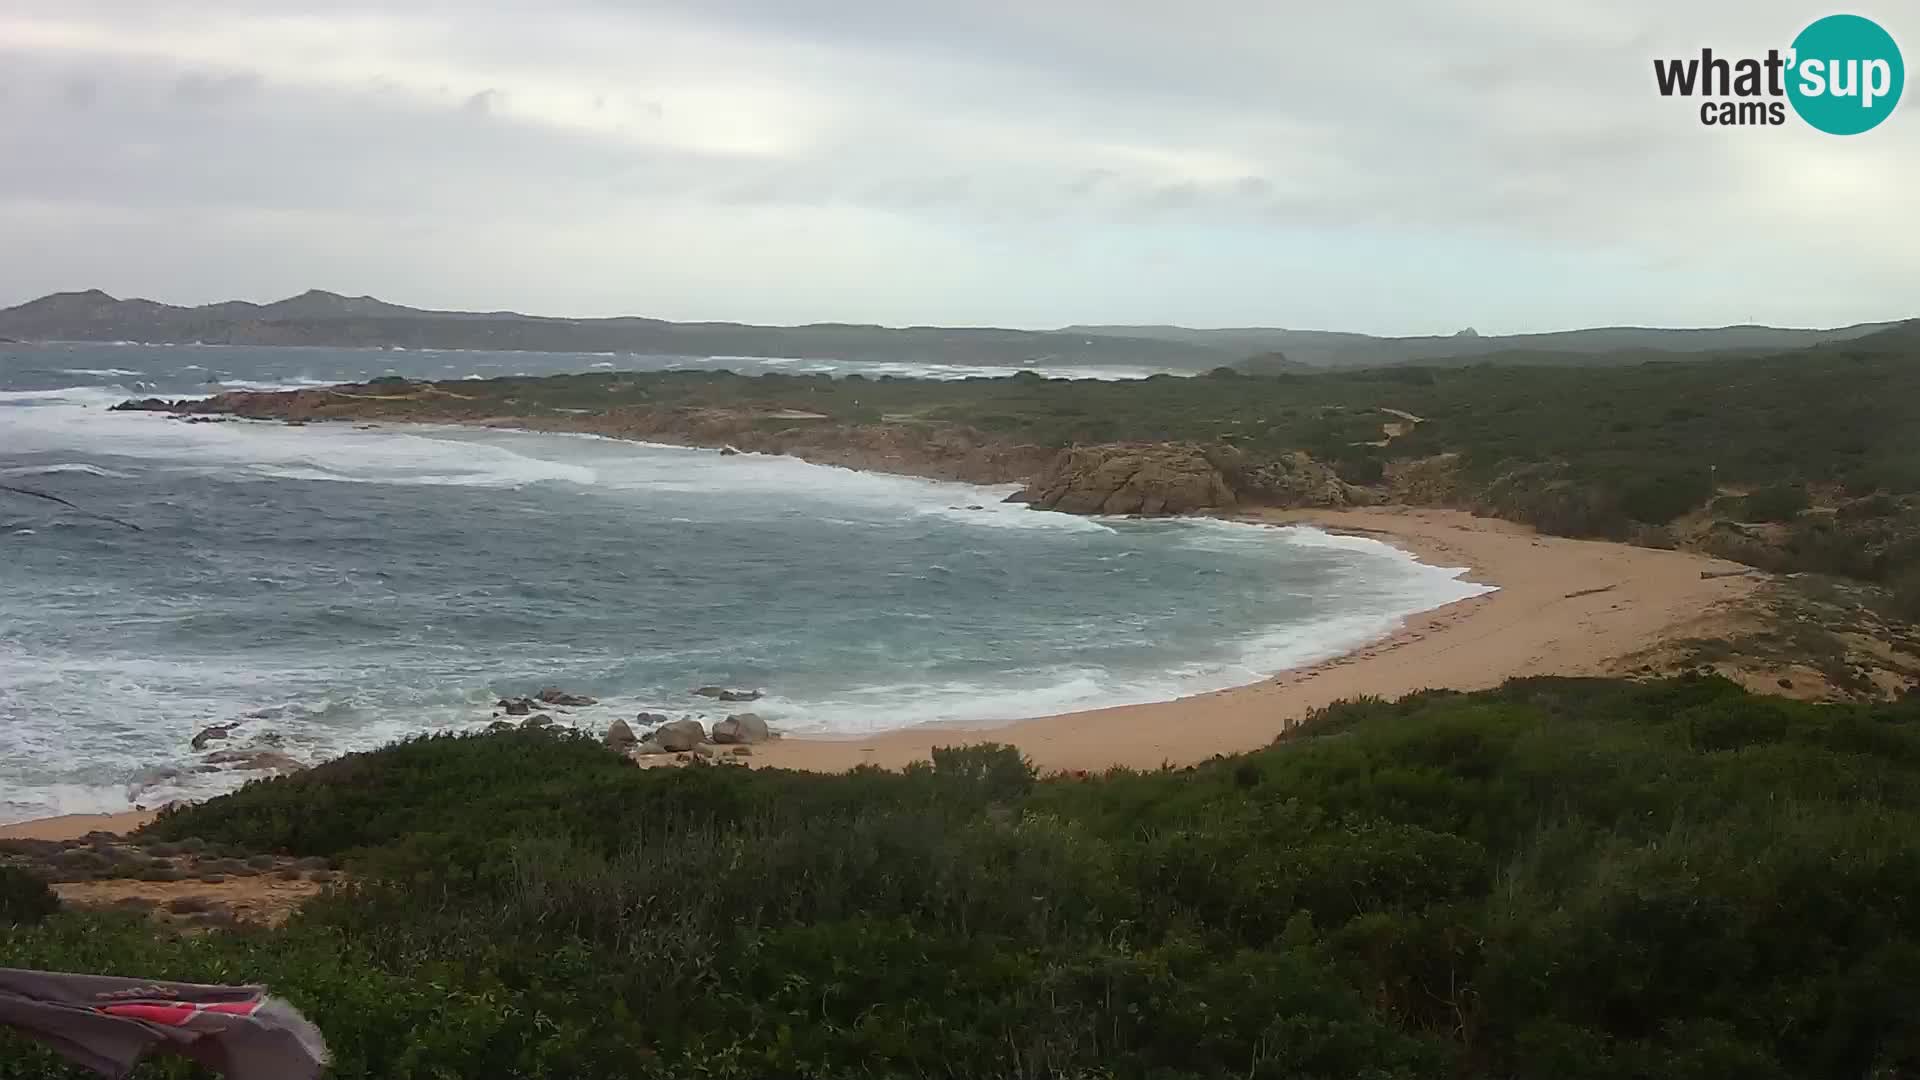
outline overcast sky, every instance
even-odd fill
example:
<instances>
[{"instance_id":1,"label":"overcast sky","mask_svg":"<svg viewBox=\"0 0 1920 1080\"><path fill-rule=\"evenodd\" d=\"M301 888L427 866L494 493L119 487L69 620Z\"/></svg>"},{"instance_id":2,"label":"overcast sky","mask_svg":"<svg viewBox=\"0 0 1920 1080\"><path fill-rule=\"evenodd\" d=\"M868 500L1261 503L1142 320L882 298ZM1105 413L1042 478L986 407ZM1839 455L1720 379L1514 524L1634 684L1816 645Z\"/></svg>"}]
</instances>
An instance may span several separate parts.
<instances>
[{"instance_id":1,"label":"overcast sky","mask_svg":"<svg viewBox=\"0 0 1920 1080\"><path fill-rule=\"evenodd\" d=\"M1532 331L1589 325L1835 324L1920 314L1920 101L1907 101L1875 132L1841 139L1805 127L1703 128L1695 105L1654 92L1651 59L1693 53L1762 54L1831 9L1778 0L1505 0L1296 3L1285 0L742 0L411 3L9 0L0 5L0 304L86 286L178 303L276 298L314 287L426 306L770 322L841 321L1039 326L1100 322L1266 325L1391 333ZM1920 7L1883 1L1850 8L1881 21L1920 63Z\"/></svg>"}]
</instances>

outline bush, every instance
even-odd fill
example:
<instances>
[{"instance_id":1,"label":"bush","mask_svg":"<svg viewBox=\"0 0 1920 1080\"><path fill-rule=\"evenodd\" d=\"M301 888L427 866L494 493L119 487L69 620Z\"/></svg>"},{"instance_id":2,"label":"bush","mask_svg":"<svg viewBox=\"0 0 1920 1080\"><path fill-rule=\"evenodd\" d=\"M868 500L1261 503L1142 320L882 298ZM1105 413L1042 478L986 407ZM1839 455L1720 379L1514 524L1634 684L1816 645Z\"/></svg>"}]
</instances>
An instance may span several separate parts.
<instances>
[{"instance_id":1,"label":"bush","mask_svg":"<svg viewBox=\"0 0 1920 1080\"><path fill-rule=\"evenodd\" d=\"M1272 1077L1901 1075L1920 1067L1920 1023L1904 1005L1920 940L1920 698L1898 705L1814 705L1750 695L1722 678L1652 682L1531 678L1479 693L1436 692L1331 705L1268 749L1178 770L1040 779L1011 747L950 747L903 774L866 769L834 776L728 769L638 770L591 744L510 734L418 739L168 814L152 828L223 852L260 843L348 852L351 886L314 900L285 928L167 936L128 918L70 912L0 934L9 964L212 981L263 980L310 1013L335 1046L337 1077L1012 1076ZM0 1044L0 1079L80 1074Z\"/></svg>"},{"instance_id":2,"label":"bush","mask_svg":"<svg viewBox=\"0 0 1920 1080\"><path fill-rule=\"evenodd\" d=\"M1628 480L1621 487L1620 508L1634 520L1651 525L1662 525L1702 505L1712 494L1711 477L1707 470L1698 467L1659 469Z\"/></svg>"},{"instance_id":3,"label":"bush","mask_svg":"<svg viewBox=\"0 0 1920 1080\"><path fill-rule=\"evenodd\" d=\"M1804 486L1797 484L1778 484L1756 490L1744 497L1743 514L1749 521L1790 522L1810 506L1810 498Z\"/></svg>"},{"instance_id":4,"label":"bush","mask_svg":"<svg viewBox=\"0 0 1920 1080\"><path fill-rule=\"evenodd\" d=\"M58 897L42 879L21 869L0 865L0 924L34 924L58 911L61 905Z\"/></svg>"},{"instance_id":5,"label":"bush","mask_svg":"<svg viewBox=\"0 0 1920 1080\"><path fill-rule=\"evenodd\" d=\"M1915 567L1905 571L1890 584L1894 609L1900 617L1916 623L1920 623L1920 567Z\"/></svg>"},{"instance_id":6,"label":"bush","mask_svg":"<svg viewBox=\"0 0 1920 1080\"><path fill-rule=\"evenodd\" d=\"M1372 456L1349 456L1336 460L1334 467L1336 475L1344 482L1360 486L1369 486L1381 483L1385 475L1385 464L1380 458Z\"/></svg>"}]
</instances>

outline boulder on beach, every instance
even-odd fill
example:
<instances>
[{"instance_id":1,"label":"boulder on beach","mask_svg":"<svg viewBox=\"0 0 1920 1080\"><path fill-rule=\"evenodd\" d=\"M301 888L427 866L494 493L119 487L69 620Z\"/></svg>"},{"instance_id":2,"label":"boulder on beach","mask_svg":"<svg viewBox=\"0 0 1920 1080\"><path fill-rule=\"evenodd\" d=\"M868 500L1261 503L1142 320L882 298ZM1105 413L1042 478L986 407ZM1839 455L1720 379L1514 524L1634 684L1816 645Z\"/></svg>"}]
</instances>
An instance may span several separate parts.
<instances>
[{"instance_id":1,"label":"boulder on beach","mask_svg":"<svg viewBox=\"0 0 1920 1080\"><path fill-rule=\"evenodd\" d=\"M766 741L772 736L765 720L753 713L733 714L713 725L712 741L721 744L753 744Z\"/></svg>"},{"instance_id":2,"label":"boulder on beach","mask_svg":"<svg viewBox=\"0 0 1920 1080\"><path fill-rule=\"evenodd\" d=\"M640 724L651 727L670 722L672 718L666 714L650 712L641 712L636 715L635 721Z\"/></svg>"},{"instance_id":3,"label":"boulder on beach","mask_svg":"<svg viewBox=\"0 0 1920 1080\"><path fill-rule=\"evenodd\" d=\"M544 713L539 713L531 716L521 722L520 727L524 729L536 729L548 727L554 724L552 717Z\"/></svg>"},{"instance_id":4,"label":"boulder on beach","mask_svg":"<svg viewBox=\"0 0 1920 1080\"><path fill-rule=\"evenodd\" d=\"M609 727L604 736L604 742L607 747L617 752L624 753L630 750L640 741L624 719L615 719Z\"/></svg>"},{"instance_id":5,"label":"boulder on beach","mask_svg":"<svg viewBox=\"0 0 1920 1080\"><path fill-rule=\"evenodd\" d=\"M531 713L533 703L527 697L517 699L503 699L498 702L498 707L502 708L508 716L525 716Z\"/></svg>"},{"instance_id":6,"label":"boulder on beach","mask_svg":"<svg viewBox=\"0 0 1920 1080\"><path fill-rule=\"evenodd\" d=\"M646 741L655 745L667 752L682 752L687 751L707 740L707 732L699 720L683 719L662 725L648 734Z\"/></svg>"},{"instance_id":7,"label":"boulder on beach","mask_svg":"<svg viewBox=\"0 0 1920 1080\"><path fill-rule=\"evenodd\" d=\"M516 725L509 721L503 720L496 720L489 724L486 730L490 733L496 733L516 730Z\"/></svg>"},{"instance_id":8,"label":"boulder on beach","mask_svg":"<svg viewBox=\"0 0 1920 1080\"><path fill-rule=\"evenodd\" d=\"M588 696L572 694L561 690L556 687L549 687L540 691L537 696L539 701L552 705L570 707L582 707L597 704L597 699Z\"/></svg>"}]
</instances>

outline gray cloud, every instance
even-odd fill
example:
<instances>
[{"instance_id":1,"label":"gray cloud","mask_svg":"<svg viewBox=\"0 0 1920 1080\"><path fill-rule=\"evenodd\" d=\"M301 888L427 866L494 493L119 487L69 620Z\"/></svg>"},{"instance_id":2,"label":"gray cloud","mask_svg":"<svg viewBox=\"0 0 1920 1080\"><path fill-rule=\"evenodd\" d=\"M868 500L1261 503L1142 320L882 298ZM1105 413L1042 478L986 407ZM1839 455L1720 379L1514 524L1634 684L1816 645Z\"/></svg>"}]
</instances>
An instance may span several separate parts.
<instances>
[{"instance_id":1,"label":"gray cloud","mask_svg":"<svg viewBox=\"0 0 1920 1080\"><path fill-rule=\"evenodd\" d=\"M471 115L484 116L491 115L502 98L501 90L490 88L475 93L467 98L462 107L464 111Z\"/></svg>"},{"instance_id":2,"label":"gray cloud","mask_svg":"<svg viewBox=\"0 0 1920 1080\"><path fill-rule=\"evenodd\" d=\"M209 73L196 71L182 75L173 82L172 92L175 99L187 105L200 106L221 105L251 96L259 92L262 85L262 77L254 72Z\"/></svg>"},{"instance_id":3,"label":"gray cloud","mask_svg":"<svg viewBox=\"0 0 1920 1080\"><path fill-rule=\"evenodd\" d=\"M65 104L77 109L83 109L91 107L99 97L99 86L93 79L82 76L76 76L66 81L61 91L61 98Z\"/></svg>"},{"instance_id":4,"label":"gray cloud","mask_svg":"<svg viewBox=\"0 0 1920 1080\"><path fill-rule=\"evenodd\" d=\"M249 290L264 236L280 273L419 302L794 320L1318 322L1375 330L1524 329L1574 322L1842 321L1901 314L1920 259L1902 239L1920 228L1907 180L1920 166L1913 102L1871 136L1839 141L1796 128L1713 131L1651 90L1650 57L1781 44L1809 16L1784 0L1694 5L1522 2L1301 7L1244 0L1193 0L1179 9L1091 0L928 6L868 0L617 4L577 0L421 5L23 1L0 15L0 66L16 91L0 100L0 226L48 255L0 267L0 301L140 272L136 290L196 301ZM196 240L122 259L81 257L97 234L164 242L189 218L204 228ZM1766 270L1807 262L1826 268L1813 282ZM395 257L398 234L437 241Z\"/></svg>"}]
</instances>

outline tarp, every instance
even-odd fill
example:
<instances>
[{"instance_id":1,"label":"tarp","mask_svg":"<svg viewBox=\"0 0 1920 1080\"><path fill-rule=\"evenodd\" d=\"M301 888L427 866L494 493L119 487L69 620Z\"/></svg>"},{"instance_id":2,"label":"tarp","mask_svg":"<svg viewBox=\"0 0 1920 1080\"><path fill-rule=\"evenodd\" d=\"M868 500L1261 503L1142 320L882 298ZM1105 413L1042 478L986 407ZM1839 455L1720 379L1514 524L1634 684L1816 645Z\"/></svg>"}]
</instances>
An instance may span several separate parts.
<instances>
[{"instance_id":1,"label":"tarp","mask_svg":"<svg viewBox=\"0 0 1920 1080\"><path fill-rule=\"evenodd\" d=\"M321 1033L288 1003L270 996L262 986L221 986L0 968L0 1024L19 1030L76 1063L111 1078L124 1077L142 1057L155 1050L168 1050L190 1057L232 1080L316 1080L324 1068L327 1055Z\"/></svg>"}]
</instances>

